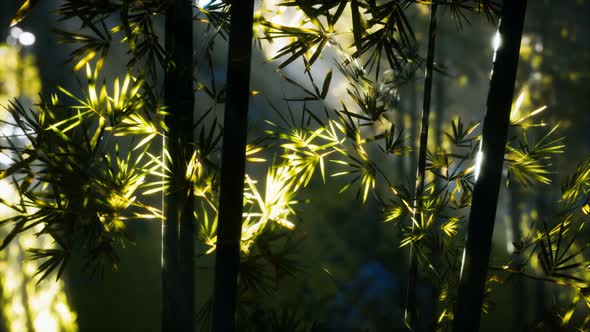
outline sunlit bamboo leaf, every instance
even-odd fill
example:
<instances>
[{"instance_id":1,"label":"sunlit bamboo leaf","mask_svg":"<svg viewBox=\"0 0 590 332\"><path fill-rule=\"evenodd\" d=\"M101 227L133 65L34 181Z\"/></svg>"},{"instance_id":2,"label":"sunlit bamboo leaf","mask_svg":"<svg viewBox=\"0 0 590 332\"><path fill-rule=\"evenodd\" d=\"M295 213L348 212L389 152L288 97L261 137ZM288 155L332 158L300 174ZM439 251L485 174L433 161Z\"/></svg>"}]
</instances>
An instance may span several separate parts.
<instances>
[{"instance_id":1,"label":"sunlit bamboo leaf","mask_svg":"<svg viewBox=\"0 0 590 332\"><path fill-rule=\"evenodd\" d=\"M17 11L17 12L12 20L10 24L11 27L14 26L24 19L30 12L34 7L36 5L39 3L39 0L25 0L24 2Z\"/></svg>"}]
</instances>

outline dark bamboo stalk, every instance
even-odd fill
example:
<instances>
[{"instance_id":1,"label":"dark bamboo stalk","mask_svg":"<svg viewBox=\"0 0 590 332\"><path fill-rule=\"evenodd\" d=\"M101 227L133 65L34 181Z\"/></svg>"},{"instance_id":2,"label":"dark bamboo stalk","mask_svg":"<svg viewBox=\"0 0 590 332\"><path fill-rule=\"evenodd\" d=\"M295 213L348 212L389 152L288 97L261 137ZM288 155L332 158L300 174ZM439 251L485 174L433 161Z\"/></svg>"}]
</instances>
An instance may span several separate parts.
<instances>
[{"instance_id":1,"label":"dark bamboo stalk","mask_svg":"<svg viewBox=\"0 0 590 332\"><path fill-rule=\"evenodd\" d=\"M410 159L407 164L408 170L408 178L415 176L415 173L411 173L417 168L417 145L418 129L417 122L419 106L418 103L418 89L416 81L412 80L409 84L410 84L410 88L409 95L410 100L409 121L405 125L410 128L411 145L412 151Z\"/></svg>"},{"instance_id":2,"label":"dark bamboo stalk","mask_svg":"<svg viewBox=\"0 0 590 332\"><path fill-rule=\"evenodd\" d=\"M406 116L411 113L409 108L410 102L404 98L399 104L397 111L394 115L394 122L396 126L396 130L400 130L405 127L404 120ZM407 158L400 158L402 157L396 159L396 172L402 177L407 177L405 163Z\"/></svg>"},{"instance_id":3,"label":"dark bamboo stalk","mask_svg":"<svg viewBox=\"0 0 590 332\"><path fill-rule=\"evenodd\" d=\"M190 180L185 177L186 169L195 148L193 130L194 95L193 84L193 35L192 4L191 0L170 0L166 10L165 27L165 47L173 64L165 72L164 101L169 113L164 122L168 128L166 146L171 158L168 164L171 174L168 193L166 193L164 205L165 221L163 225L162 266L162 331L194 331L194 268L193 259L194 229L193 212L194 208L193 189Z\"/></svg>"},{"instance_id":4,"label":"dark bamboo stalk","mask_svg":"<svg viewBox=\"0 0 590 332\"><path fill-rule=\"evenodd\" d=\"M487 103L487 109L483 124L482 141L482 147L483 159L480 171L473 190L473 197L469 220L458 292L458 301L455 311L454 332L475 332L479 330L480 319L488 267L496 211L499 193L511 107L513 96L526 8L526 0L504 0L503 4L501 21L498 32L502 42L496 51Z\"/></svg>"},{"instance_id":5,"label":"dark bamboo stalk","mask_svg":"<svg viewBox=\"0 0 590 332\"><path fill-rule=\"evenodd\" d=\"M247 129L252 40L253 36L253 16L254 0L232 0L231 5L231 13L228 60L226 104L224 118L224 127L218 224L214 289L213 320L213 331L231 332L236 330L237 283L240 260L240 247L242 220L245 167L245 155L247 136Z\"/></svg>"},{"instance_id":6,"label":"dark bamboo stalk","mask_svg":"<svg viewBox=\"0 0 590 332\"><path fill-rule=\"evenodd\" d=\"M432 88L434 61L434 57L436 42L437 18L437 3L433 3L431 7L429 30L429 35L427 56L426 71L424 86L423 106L422 115L417 170L415 194L415 212L413 218L420 220L420 215L422 207L422 201L425 179L426 159L428 143L428 137ZM418 267L413 244L410 244L409 275L406 298L405 320L413 327L415 327L417 311L416 306L416 291L417 273ZM414 228L412 221L412 229Z\"/></svg>"},{"instance_id":7,"label":"dark bamboo stalk","mask_svg":"<svg viewBox=\"0 0 590 332\"><path fill-rule=\"evenodd\" d=\"M444 75L438 75L435 84L435 109L436 113L435 126L435 146L438 148L442 148L442 144L444 133L443 127L445 119L446 95L446 84L449 83L445 80L448 78ZM439 35L438 37L437 58L439 64L443 64L446 61L445 42L448 41L443 39L444 35Z\"/></svg>"}]
</instances>

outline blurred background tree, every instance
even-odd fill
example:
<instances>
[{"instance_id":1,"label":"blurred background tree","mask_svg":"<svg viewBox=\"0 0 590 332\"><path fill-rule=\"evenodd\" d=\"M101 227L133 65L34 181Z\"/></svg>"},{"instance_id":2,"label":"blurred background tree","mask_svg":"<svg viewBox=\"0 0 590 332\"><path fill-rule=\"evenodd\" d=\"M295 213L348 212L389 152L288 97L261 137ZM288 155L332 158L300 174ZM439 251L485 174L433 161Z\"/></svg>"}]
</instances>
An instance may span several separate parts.
<instances>
[{"instance_id":1,"label":"blurred background tree","mask_svg":"<svg viewBox=\"0 0 590 332\"><path fill-rule=\"evenodd\" d=\"M2 317L0 330L7 331L43 330L48 331L77 331L76 315L71 308L64 290L64 281L57 281L49 283L37 284L36 273L40 266L40 262L26 259L28 248L52 249L54 246L49 236L38 237L31 233L17 235L11 242L3 242L0 254L0 292L2 300ZM5 105L16 96L24 103L31 105L38 102L41 89L41 82L34 57L28 50L35 42L35 36L19 28L13 28L7 34L9 44L0 44L0 104ZM0 182L2 203L14 204L19 194L12 181L2 176ZM5 138L9 136L20 140L24 134L3 123L9 120L5 112L1 119L3 136L2 145L7 143ZM0 210L2 219L12 216L15 212L3 204ZM10 155L0 154L3 169L10 166L13 162ZM0 235L4 240L8 235L2 227ZM35 231L41 230L38 226Z\"/></svg>"}]
</instances>

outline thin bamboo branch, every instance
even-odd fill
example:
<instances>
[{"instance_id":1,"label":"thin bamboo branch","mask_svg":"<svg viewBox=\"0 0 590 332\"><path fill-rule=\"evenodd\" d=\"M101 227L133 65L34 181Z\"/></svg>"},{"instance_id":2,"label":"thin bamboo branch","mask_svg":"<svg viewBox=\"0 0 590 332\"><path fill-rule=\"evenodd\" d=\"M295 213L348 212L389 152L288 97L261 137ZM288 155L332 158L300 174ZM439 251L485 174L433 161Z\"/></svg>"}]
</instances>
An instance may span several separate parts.
<instances>
[{"instance_id":1,"label":"thin bamboo branch","mask_svg":"<svg viewBox=\"0 0 590 332\"><path fill-rule=\"evenodd\" d=\"M415 207L412 219L416 220L420 220L423 200L423 193L424 189L429 125L434 63L434 56L436 44L437 16L437 10L438 6L435 2L431 7L429 30L429 35L425 78L422 116L417 169L415 196ZM411 327L415 327L417 311L416 306L416 292L417 272L418 268L414 245L411 242L410 247L409 270L409 275L406 298L406 304L404 317L406 321ZM414 222L412 222L412 231L414 228Z\"/></svg>"}]
</instances>

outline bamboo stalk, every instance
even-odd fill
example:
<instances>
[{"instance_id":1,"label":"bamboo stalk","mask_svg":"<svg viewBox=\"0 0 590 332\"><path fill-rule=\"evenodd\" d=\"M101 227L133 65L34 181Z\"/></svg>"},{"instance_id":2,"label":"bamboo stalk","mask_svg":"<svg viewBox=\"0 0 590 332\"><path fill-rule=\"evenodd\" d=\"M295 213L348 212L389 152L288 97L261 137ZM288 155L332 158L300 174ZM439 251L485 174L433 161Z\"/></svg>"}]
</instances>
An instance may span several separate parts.
<instances>
[{"instance_id":1,"label":"bamboo stalk","mask_svg":"<svg viewBox=\"0 0 590 332\"><path fill-rule=\"evenodd\" d=\"M224 118L224 127L219 209L215 271L213 313L213 331L235 331L236 327L237 287L240 259L240 247L242 220L245 167L245 156L247 137L248 105L251 62L251 53L253 33L253 16L254 0L233 0L231 4L231 13L229 41L226 104Z\"/></svg>"},{"instance_id":2,"label":"bamboo stalk","mask_svg":"<svg viewBox=\"0 0 590 332\"><path fill-rule=\"evenodd\" d=\"M193 37L192 2L188 0L171 0L166 10L165 27L165 46L173 65L166 69L164 81L164 101L169 113L164 122L168 128L166 146L172 161L167 163L171 173L169 188L164 200L165 220L163 227L162 260L162 331L192 331L194 327L194 264L193 260L194 232L193 209L194 211L193 190L190 180L185 177L186 169L195 148L193 130L194 92L193 87Z\"/></svg>"},{"instance_id":3,"label":"bamboo stalk","mask_svg":"<svg viewBox=\"0 0 590 332\"><path fill-rule=\"evenodd\" d=\"M458 300L455 312L454 332L473 332L479 330L480 319L488 267L496 211L499 193L511 109L526 9L526 0L504 0L501 21L498 32L500 44L496 51L487 103L487 109L483 124L481 151L482 160L478 178L475 183L464 252L458 291Z\"/></svg>"},{"instance_id":4,"label":"bamboo stalk","mask_svg":"<svg viewBox=\"0 0 590 332\"><path fill-rule=\"evenodd\" d=\"M435 126L435 147L438 149L442 149L442 145L444 134L443 126L445 119L446 97L446 84L448 84L446 75L438 75L435 84L435 109L436 113ZM439 34L438 39L437 57L439 65L444 63L446 60L446 42L449 40L442 40L443 36Z\"/></svg>"},{"instance_id":5,"label":"bamboo stalk","mask_svg":"<svg viewBox=\"0 0 590 332\"><path fill-rule=\"evenodd\" d=\"M431 7L429 30L429 35L424 90L419 147L416 182L415 193L415 203L414 212L412 218L415 220L420 220L421 211L423 203L423 193L424 189L429 125L434 63L434 56L436 44L437 16L438 3L433 3ZM410 247L409 270L409 277L406 296L406 305L404 317L407 323L415 329L417 312L416 303L416 290L417 274L418 268L414 245L411 242ZM412 220L412 231L414 228L414 224Z\"/></svg>"}]
</instances>

